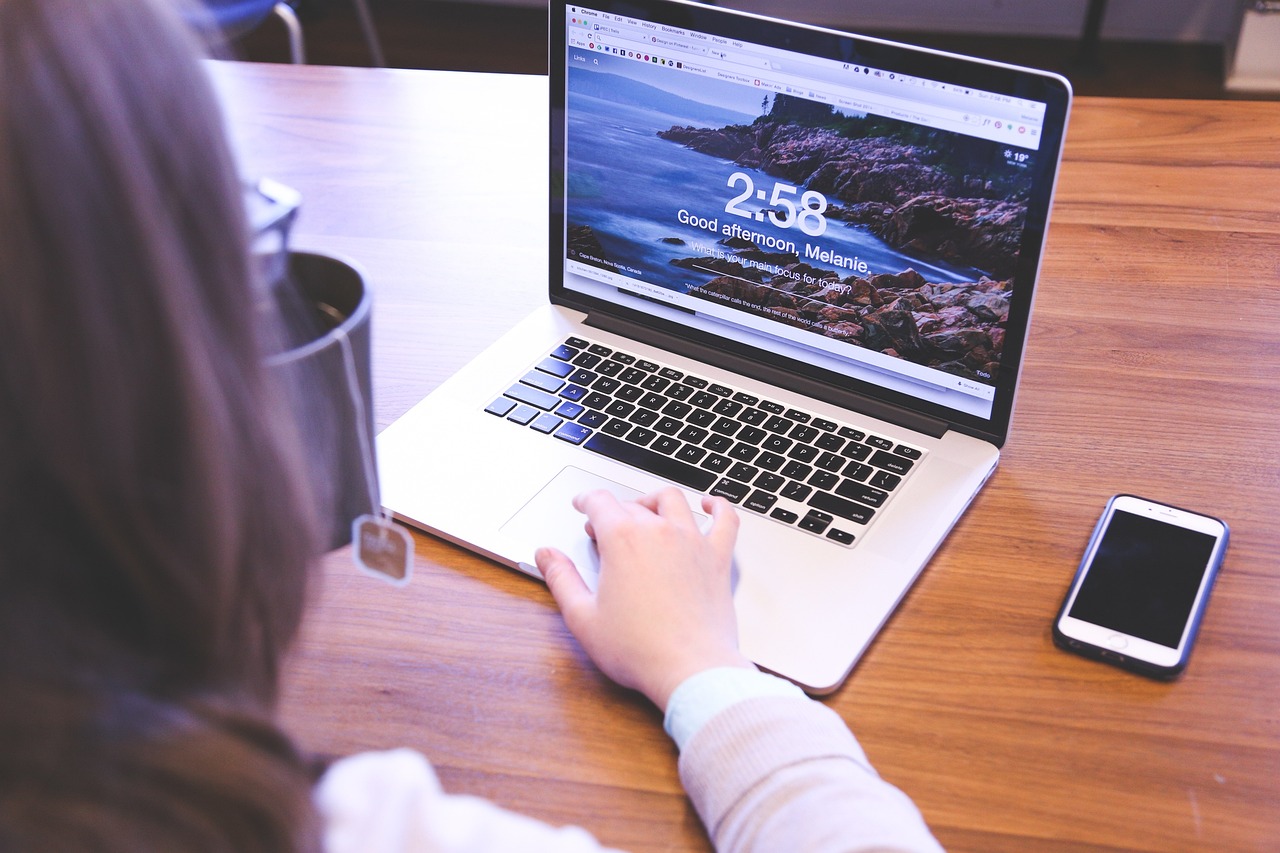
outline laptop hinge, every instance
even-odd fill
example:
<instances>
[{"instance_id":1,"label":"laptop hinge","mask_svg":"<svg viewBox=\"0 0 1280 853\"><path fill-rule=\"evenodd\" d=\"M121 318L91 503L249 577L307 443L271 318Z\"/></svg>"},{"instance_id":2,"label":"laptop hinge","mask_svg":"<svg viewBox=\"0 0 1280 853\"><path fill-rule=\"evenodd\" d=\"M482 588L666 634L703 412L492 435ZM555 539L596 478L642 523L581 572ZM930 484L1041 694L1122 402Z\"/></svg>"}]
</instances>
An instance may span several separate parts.
<instances>
[{"instance_id":1,"label":"laptop hinge","mask_svg":"<svg viewBox=\"0 0 1280 853\"><path fill-rule=\"evenodd\" d=\"M918 414L879 400L747 358L661 331L622 321L608 315L589 314L584 324L637 340L653 346L747 376L810 397L892 423L935 438L941 437L950 429L947 421Z\"/></svg>"}]
</instances>

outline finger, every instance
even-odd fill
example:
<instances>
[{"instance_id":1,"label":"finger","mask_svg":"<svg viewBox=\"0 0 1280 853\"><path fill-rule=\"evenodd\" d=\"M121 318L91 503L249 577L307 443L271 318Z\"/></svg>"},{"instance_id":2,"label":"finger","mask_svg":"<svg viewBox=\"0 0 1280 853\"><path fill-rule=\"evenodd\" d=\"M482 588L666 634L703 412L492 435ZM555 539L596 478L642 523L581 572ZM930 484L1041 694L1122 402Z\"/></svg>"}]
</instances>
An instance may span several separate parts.
<instances>
[{"instance_id":1,"label":"finger","mask_svg":"<svg viewBox=\"0 0 1280 853\"><path fill-rule=\"evenodd\" d=\"M731 551L735 542L739 527L739 517L732 504L721 497L704 496L702 500L702 508L711 515L712 522L706 536L716 548Z\"/></svg>"},{"instance_id":2,"label":"finger","mask_svg":"<svg viewBox=\"0 0 1280 853\"><path fill-rule=\"evenodd\" d=\"M597 489L578 494L574 497L572 503L575 509L587 516L586 522L588 533L594 540L596 531L614 524L626 517L626 510L615 495L605 489Z\"/></svg>"},{"instance_id":3,"label":"finger","mask_svg":"<svg viewBox=\"0 0 1280 853\"><path fill-rule=\"evenodd\" d=\"M535 564L545 581L571 630L576 634L575 625L585 618L594 602L594 597L580 575L571 559L557 548L541 547L535 553Z\"/></svg>"},{"instance_id":4,"label":"finger","mask_svg":"<svg viewBox=\"0 0 1280 853\"><path fill-rule=\"evenodd\" d=\"M682 491L673 487L668 487L640 498L635 501L656 514L673 521L692 521L693 514L687 499Z\"/></svg>"}]
</instances>

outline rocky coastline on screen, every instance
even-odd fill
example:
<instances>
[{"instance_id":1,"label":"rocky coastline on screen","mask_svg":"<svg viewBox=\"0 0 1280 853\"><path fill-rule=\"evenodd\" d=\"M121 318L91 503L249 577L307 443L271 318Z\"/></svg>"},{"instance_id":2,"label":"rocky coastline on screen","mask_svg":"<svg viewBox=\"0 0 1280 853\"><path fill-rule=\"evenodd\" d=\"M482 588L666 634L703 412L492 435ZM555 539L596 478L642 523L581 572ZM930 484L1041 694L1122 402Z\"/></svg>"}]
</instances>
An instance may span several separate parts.
<instances>
[{"instance_id":1,"label":"rocky coastline on screen","mask_svg":"<svg viewBox=\"0 0 1280 853\"><path fill-rule=\"evenodd\" d=\"M839 340L990 385L997 378L1011 299L1011 282L987 279L962 283L929 283L912 268L896 274L840 277L837 273L805 264L794 254L768 253L742 241L726 240L720 242L733 252L720 259L697 256L671 261L683 268L720 274L689 291L691 295L725 304ZM779 268L783 273L771 276L745 260Z\"/></svg>"},{"instance_id":2,"label":"rocky coastline on screen","mask_svg":"<svg viewBox=\"0 0 1280 853\"><path fill-rule=\"evenodd\" d=\"M826 218L862 227L892 247L985 270L997 278L1012 277L1017 259L1019 234L1027 210L1024 201L997 199L981 178L959 175L931 161L929 146L908 143L888 137L849 138L823 128L761 118L752 124L718 128L674 127L656 134L661 138L744 167L755 169L823 194L829 201Z\"/></svg>"}]
</instances>

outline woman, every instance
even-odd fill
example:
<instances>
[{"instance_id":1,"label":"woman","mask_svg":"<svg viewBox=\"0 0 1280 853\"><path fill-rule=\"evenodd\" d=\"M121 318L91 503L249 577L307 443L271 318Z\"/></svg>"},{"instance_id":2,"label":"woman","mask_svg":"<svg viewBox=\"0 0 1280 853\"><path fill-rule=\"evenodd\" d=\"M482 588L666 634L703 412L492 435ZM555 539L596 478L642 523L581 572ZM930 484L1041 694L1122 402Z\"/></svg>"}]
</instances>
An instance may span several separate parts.
<instances>
[{"instance_id":1,"label":"woman","mask_svg":"<svg viewBox=\"0 0 1280 853\"><path fill-rule=\"evenodd\" d=\"M596 842L582 830L552 828L475 799L445 795L423 757L408 751L357 755L314 769L272 719L280 662L302 616L308 563L321 546L294 425L259 363L273 336L258 313L238 183L196 45L165 0L0 0L0 684L0 850L596 850ZM838 717L791 686L758 672L738 651L728 578L737 517L723 500L705 503L713 527L703 536L678 491L670 490L629 504L598 492L577 499L603 555L599 590L589 593L564 554L544 549L536 559L570 627L605 673L656 702L682 751L681 774L720 849L938 849L911 802L876 777Z\"/></svg>"}]
</instances>

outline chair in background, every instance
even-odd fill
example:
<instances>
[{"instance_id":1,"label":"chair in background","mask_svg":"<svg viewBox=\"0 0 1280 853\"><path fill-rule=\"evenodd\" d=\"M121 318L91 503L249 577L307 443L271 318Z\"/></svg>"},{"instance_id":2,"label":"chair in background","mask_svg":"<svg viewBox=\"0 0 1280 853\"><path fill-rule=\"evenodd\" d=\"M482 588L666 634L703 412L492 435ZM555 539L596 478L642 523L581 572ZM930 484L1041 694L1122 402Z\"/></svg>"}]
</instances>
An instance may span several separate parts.
<instances>
[{"instance_id":1,"label":"chair in background","mask_svg":"<svg viewBox=\"0 0 1280 853\"><path fill-rule=\"evenodd\" d=\"M213 23L219 28L228 40L233 40L251 32L272 16L280 20L288 35L291 61L295 64L306 63L302 28L292 4L283 0L201 0ZM369 48L373 66L384 66L385 62L380 43L365 0L352 0L365 40Z\"/></svg>"}]
</instances>

